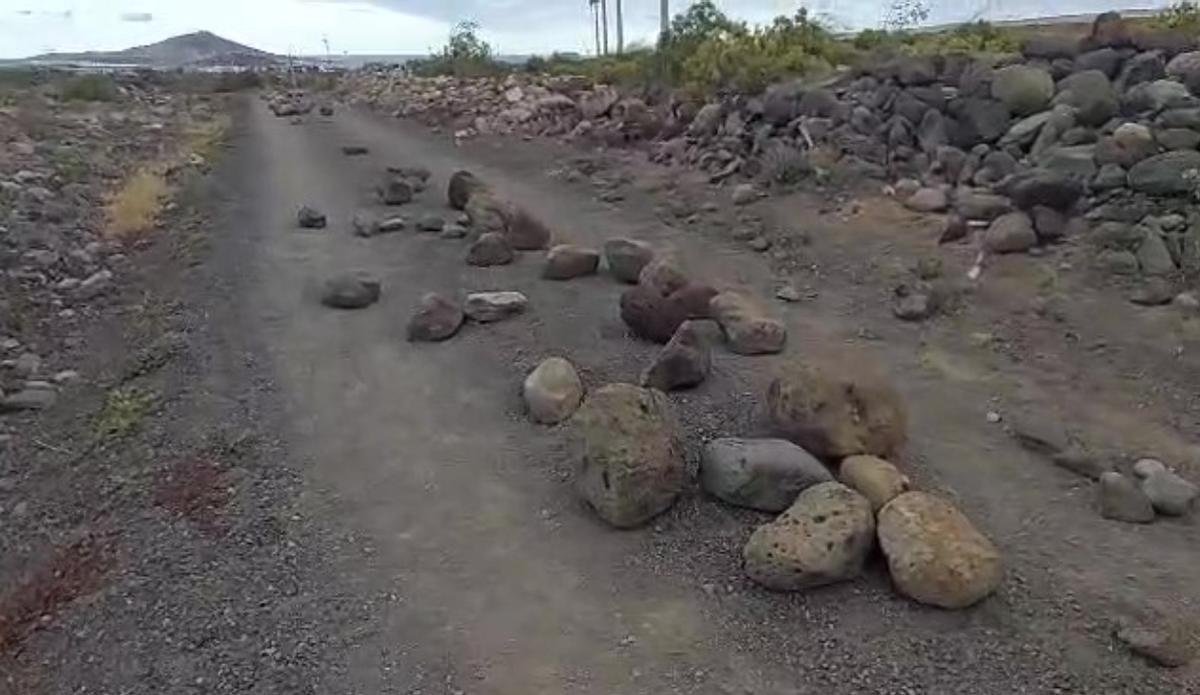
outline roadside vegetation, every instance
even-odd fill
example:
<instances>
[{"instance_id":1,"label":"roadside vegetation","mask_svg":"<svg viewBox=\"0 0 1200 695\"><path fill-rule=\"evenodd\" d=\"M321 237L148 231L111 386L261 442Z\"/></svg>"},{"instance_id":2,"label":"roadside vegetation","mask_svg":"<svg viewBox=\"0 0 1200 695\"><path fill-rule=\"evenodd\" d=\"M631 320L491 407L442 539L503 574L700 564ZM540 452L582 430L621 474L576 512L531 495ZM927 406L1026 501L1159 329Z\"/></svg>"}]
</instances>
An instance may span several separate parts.
<instances>
[{"instance_id":1,"label":"roadside vegetation","mask_svg":"<svg viewBox=\"0 0 1200 695\"><path fill-rule=\"evenodd\" d=\"M409 64L412 73L419 76L448 75L462 77L496 76L518 71L541 74L585 76L599 82L624 86L682 88L699 95L727 91L756 92L773 82L795 77L818 78L839 66L853 66L876 57L896 54L1003 53L1017 52L1029 29L973 22L936 32L918 29L930 17L928 0L892 0L882 29L866 29L852 36L838 34L802 7L791 15L778 16L771 24L755 26L730 18L711 0L698 0L672 19L669 31L655 46L633 45L620 54L583 57L573 53L531 57L523 66L499 61L475 22L465 21L456 26L445 46L429 58ZM1143 23L1153 28L1200 34L1200 4L1189 0L1171 6Z\"/></svg>"}]
</instances>

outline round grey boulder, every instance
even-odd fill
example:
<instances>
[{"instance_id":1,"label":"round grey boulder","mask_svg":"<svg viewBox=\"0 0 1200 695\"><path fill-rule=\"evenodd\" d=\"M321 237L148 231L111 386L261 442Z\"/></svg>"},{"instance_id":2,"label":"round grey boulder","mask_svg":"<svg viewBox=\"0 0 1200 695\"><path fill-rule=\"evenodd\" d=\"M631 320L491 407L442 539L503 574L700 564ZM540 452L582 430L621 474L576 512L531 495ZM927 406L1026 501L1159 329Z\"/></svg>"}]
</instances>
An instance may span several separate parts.
<instances>
[{"instance_id":1,"label":"round grey boulder","mask_svg":"<svg viewBox=\"0 0 1200 695\"><path fill-rule=\"evenodd\" d=\"M381 294L381 282L375 277L366 273L356 272L339 275L325 281L321 296L321 303L328 307L342 309L357 309L364 308L378 301Z\"/></svg>"}]
</instances>

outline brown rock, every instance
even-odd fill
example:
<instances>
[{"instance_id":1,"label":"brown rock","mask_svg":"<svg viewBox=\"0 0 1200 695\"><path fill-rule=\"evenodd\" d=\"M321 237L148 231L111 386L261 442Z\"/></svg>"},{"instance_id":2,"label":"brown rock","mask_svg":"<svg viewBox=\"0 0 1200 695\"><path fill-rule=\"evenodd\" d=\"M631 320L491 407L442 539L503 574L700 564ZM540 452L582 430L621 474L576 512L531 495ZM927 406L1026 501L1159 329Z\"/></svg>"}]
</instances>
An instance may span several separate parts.
<instances>
[{"instance_id":1,"label":"brown rock","mask_svg":"<svg viewBox=\"0 0 1200 695\"><path fill-rule=\"evenodd\" d=\"M767 411L769 424L774 431L821 458L840 459L861 454L889 457L898 451L906 441L907 416L899 395L890 383L867 366L842 364L838 367L799 363L793 363L784 367L770 385L767 395Z\"/></svg>"},{"instance_id":2,"label":"brown rock","mask_svg":"<svg viewBox=\"0 0 1200 695\"><path fill-rule=\"evenodd\" d=\"M474 192L485 189L485 185L469 171L457 171L450 179L448 190L448 201L451 207L458 210L465 210L467 203Z\"/></svg>"},{"instance_id":3,"label":"brown rock","mask_svg":"<svg viewBox=\"0 0 1200 695\"><path fill-rule=\"evenodd\" d=\"M618 238L607 241L604 246L604 255L610 272L618 281L630 284L637 284L642 271L654 258L655 254L653 249L647 242L626 238Z\"/></svg>"},{"instance_id":4,"label":"brown rock","mask_svg":"<svg viewBox=\"0 0 1200 695\"><path fill-rule=\"evenodd\" d=\"M964 515L948 502L924 492L909 492L896 497L878 513L878 536L896 588L903 594L919 602L949 609L965 608L976 603L995 591L1001 581L1003 573L999 551Z\"/></svg>"},{"instance_id":5,"label":"brown rock","mask_svg":"<svg viewBox=\"0 0 1200 695\"><path fill-rule=\"evenodd\" d=\"M506 235L512 247L519 251L530 251L543 249L548 246L553 235L547 226L540 220L523 207L517 207L508 223Z\"/></svg>"},{"instance_id":6,"label":"brown rock","mask_svg":"<svg viewBox=\"0 0 1200 695\"><path fill-rule=\"evenodd\" d=\"M500 233L490 232L482 235L474 242L468 252L467 263L474 266L483 267L510 264L514 259L514 253L505 236Z\"/></svg>"},{"instance_id":7,"label":"brown rock","mask_svg":"<svg viewBox=\"0 0 1200 695\"><path fill-rule=\"evenodd\" d=\"M667 344L643 373L641 381L642 385L666 391L696 386L706 379L711 368L711 351L697 323L693 321L686 321L681 325Z\"/></svg>"},{"instance_id":8,"label":"brown rock","mask_svg":"<svg viewBox=\"0 0 1200 695\"><path fill-rule=\"evenodd\" d=\"M542 274L543 279L558 280L567 280L596 273L599 265L599 253L595 250L572 245L559 245L551 248L546 257L546 262Z\"/></svg>"},{"instance_id":9,"label":"brown rock","mask_svg":"<svg viewBox=\"0 0 1200 695\"><path fill-rule=\"evenodd\" d=\"M665 297L674 293L688 283L687 277L677 261L669 256L660 256L646 264L639 275L638 284L652 290L660 296Z\"/></svg>"},{"instance_id":10,"label":"brown rock","mask_svg":"<svg viewBox=\"0 0 1200 695\"><path fill-rule=\"evenodd\" d=\"M465 319L462 309L454 302L435 293L429 293L423 296L417 311L408 324L407 333L409 342L434 342L446 340L456 334Z\"/></svg>"},{"instance_id":11,"label":"brown rock","mask_svg":"<svg viewBox=\"0 0 1200 695\"><path fill-rule=\"evenodd\" d=\"M877 512L894 498L910 490L911 486L909 479L892 464L882 459L872 456L861 455L847 458L841 464L838 478L844 484L860 493L870 501L873 511Z\"/></svg>"},{"instance_id":12,"label":"brown rock","mask_svg":"<svg viewBox=\"0 0 1200 695\"><path fill-rule=\"evenodd\" d=\"M513 214L511 206L485 191L476 191L467 202L465 209L470 224L475 234L493 232L503 234L507 234Z\"/></svg>"},{"instance_id":13,"label":"brown rock","mask_svg":"<svg viewBox=\"0 0 1200 695\"><path fill-rule=\"evenodd\" d=\"M685 308L678 302L672 301L643 285L639 285L623 292L620 305L622 319L636 336L659 343L668 343L676 331L689 317Z\"/></svg>"},{"instance_id":14,"label":"brown rock","mask_svg":"<svg viewBox=\"0 0 1200 695\"><path fill-rule=\"evenodd\" d=\"M786 328L781 321L769 315L768 310L748 295L735 292L722 292L710 301L711 314L719 323L726 337L728 346L735 353L746 355L775 354L782 351L785 345L787 335Z\"/></svg>"}]
</instances>

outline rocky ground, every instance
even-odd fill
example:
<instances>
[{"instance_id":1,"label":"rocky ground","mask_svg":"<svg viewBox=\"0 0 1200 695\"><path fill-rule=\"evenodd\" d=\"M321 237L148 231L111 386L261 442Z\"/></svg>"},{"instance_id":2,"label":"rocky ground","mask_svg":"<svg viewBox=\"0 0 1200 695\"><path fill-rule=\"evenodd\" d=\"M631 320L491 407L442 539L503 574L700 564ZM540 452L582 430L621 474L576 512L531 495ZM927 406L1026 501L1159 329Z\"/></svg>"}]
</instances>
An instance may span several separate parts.
<instances>
[{"instance_id":1,"label":"rocky ground","mask_svg":"<svg viewBox=\"0 0 1200 695\"><path fill-rule=\"evenodd\" d=\"M1145 190L1133 172L1162 155L1160 115L1126 117L1155 139L1112 190L1097 185L1101 159L1133 130L1122 123L1093 124L1092 172L1058 166L1088 160L1050 124L1086 112L1069 87L1097 57L1043 60L1033 47L1012 62L1049 109L1031 142L998 143L1020 122L997 69L972 93L943 61L902 61L824 88L775 87L761 98L670 108L567 80L405 82L373 74L348 81L346 96L382 110L286 108L294 97L239 101L222 155L190 157L186 121L225 113L224 103L131 86L121 102L84 111L44 101L63 130L97 119L109 125L74 144L109 153L119 176L83 179L93 202L120 188L140 162L165 159L172 199L155 234L116 244L99 209L76 204L76 224L47 226L32 203L5 209L12 254L4 275L39 312L19 335L4 391L47 393L40 409L9 412L0 491L0 692L774 692L1148 693L1196 691L1195 538L1197 315L1187 302L1191 208L1183 191ZM1118 106L1137 88L1125 69L1146 54L1102 23L1088 49L1117 53ZM7 136L34 176L5 172L6 190L29 189L55 139ZM85 272L30 251L74 252L76 243L100 259ZM905 124L940 121L944 142L892 138ZM1009 127L989 137L972 114L1004 108ZM1136 273L1115 278L1097 258L1128 251ZM1172 302L1130 302L1161 279ZM1147 212L1123 222L1095 212L1138 205ZM53 174L42 174L46 202L67 187ZM1124 224L1121 248L1109 245L1102 225ZM96 295L78 290L103 269L111 272ZM1046 132L1057 158L1044 161L1034 145ZM944 106L905 102L938 92Z\"/></svg>"}]
</instances>

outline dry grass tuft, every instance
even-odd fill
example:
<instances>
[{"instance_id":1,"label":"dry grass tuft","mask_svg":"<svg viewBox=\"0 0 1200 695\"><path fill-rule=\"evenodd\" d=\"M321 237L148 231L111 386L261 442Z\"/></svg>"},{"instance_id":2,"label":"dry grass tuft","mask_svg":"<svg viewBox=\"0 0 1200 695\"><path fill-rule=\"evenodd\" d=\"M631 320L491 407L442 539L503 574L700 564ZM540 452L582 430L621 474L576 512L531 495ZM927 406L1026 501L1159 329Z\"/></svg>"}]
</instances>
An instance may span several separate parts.
<instances>
[{"instance_id":1,"label":"dry grass tuft","mask_svg":"<svg viewBox=\"0 0 1200 695\"><path fill-rule=\"evenodd\" d=\"M109 238L124 241L135 241L143 237L155 228L169 193L169 187L164 175L157 171L144 168L131 177L113 197L107 209L108 217L106 234Z\"/></svg>"}]
</instances>

